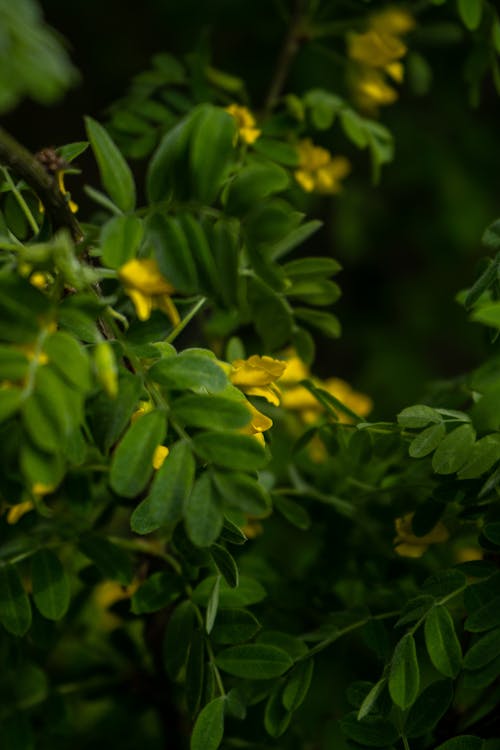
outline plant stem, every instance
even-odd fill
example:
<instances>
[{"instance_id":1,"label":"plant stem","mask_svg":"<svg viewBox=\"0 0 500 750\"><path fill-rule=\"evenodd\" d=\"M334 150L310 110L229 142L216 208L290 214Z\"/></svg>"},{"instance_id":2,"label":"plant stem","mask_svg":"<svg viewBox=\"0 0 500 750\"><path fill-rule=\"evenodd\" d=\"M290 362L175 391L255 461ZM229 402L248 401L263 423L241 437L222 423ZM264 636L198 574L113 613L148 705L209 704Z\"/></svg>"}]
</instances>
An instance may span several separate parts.
<instances>
[{"instance_id":1,"label":"plant stem","mask_svg":"<svg viewBox=\"0 0 500 750\"><path fill-rule=\"evenodd\" d=\"M201 297L198 301L165 339L165 343L172 343L177 337L184 329L198 312L200 311L207 301L207 297Z\"/></svg>"},{"instance_id":2,"label":"plant stem","mask_svg":"<svg viewBox=\"0 0 500 750\"><path fill-rule=\"evenodd\" d=\"M56 182L37 159L23 146L19 143L6 131L0 127L0 164L9 168L26 182L38 196L51 217L56 228L66 227L70 232L75 242L81 242L83 238L83 233L75 217L71 211L64 195L60 192Z\"/></svg>"},{"instance_id":3,"label":"plant stem","mask_svg":"<svg viewBox=\"0 0 500 750\"><path fill-rule=\"evenodd\" d=\"M15 197L27 220L34 234L37 235L39 231L39 228L24 198L13 181L7 168L2 166L1 169L5 179Z\"/></svg>"},{"instance_id":4,"label":"plant stem","mask_svg":"<svg viewBox=\"0 0 500 750\"><path fill-rule=\"evenodd\" d=\"M295 9L291 20L290 25L277 61L275 69L266 98L264 106L264 111L267 115L272 111L283 90L289 71L291 65L306 35L304 27L305 13L307 2L306 0L296 0Z\"/></svg>"}]
</instances>

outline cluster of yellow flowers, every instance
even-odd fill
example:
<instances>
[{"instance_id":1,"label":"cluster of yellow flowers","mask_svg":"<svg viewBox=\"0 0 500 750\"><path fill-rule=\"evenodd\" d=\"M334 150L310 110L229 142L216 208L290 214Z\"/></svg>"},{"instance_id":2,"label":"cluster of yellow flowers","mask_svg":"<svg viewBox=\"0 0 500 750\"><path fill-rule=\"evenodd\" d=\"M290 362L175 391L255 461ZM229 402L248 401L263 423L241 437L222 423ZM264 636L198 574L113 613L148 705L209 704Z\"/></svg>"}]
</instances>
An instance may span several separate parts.
<instances>
[{"instance_id":1,"label":"cluster of yellow flowers","mask_svg":"<svg viewBox=\"0 0 500 750\"><path fill-rule=\"evenodd\" d=\"M354 96L359 107L368 111L376 111L378 107L391 104L397 99L397 91L389 82L401 83L404 76L404 69L401 60L408 50L401 38L415 26L414 18L404 9L390 7L370 17L368 30L363 33L353 33L348 36L348 55L356 64L353 80Z\"/></svg>"},{"instance_id":2,"label":"cluster of yellow flowers","mask_svg":"<svg viewBox=\"0 0 500 750\"><path fill-rule=\"evenodd\" d=\"M300 140L297 146L297 150L299 161L299 167L294 174L296 180L306 192L316 192L322 194L334 194L339 192L342 186L340 180L348 175L351 169L348 159L342 156L333 157L327 149L314 145L310 138Z\"/></svg>"},{"instance_id":3,"label":"cluster of yellow flowers","mask_svg":"<svg viewBox=\"0 0 500 750\"><path fill-rule=\"evenodd\" d=\"M241 141L247 144L253 144L258 139L261 134L261 130L256 127L256 120L248 108L234 103L225 108L226 110L236 121L238 132L236 139L239 137Z\"/></svg>"}]
</instances>

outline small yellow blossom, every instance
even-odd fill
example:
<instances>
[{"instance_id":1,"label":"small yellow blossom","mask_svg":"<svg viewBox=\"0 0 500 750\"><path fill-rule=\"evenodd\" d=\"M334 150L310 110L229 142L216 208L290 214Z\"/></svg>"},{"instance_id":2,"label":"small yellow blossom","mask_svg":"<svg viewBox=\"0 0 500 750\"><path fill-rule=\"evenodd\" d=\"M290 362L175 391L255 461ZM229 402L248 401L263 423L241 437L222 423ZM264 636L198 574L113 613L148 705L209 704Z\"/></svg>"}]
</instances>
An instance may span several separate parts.
<instances>
[{"instance_id":1,"label":"small yellow blossom","mask_svg":"<svg viewBox=\"0 0 500 750\"><path fill-rule=\"evenodd\" d=\"M297 147L297 151L299 159L299 168L294 174L296 180L306 192L315 192L323 194L334 194L339 192L342 188L340 181L350 173L350 163L345 157L339 156L333 157L327 149L314 145L311 140L307 138L300 141Z\"/></svg>"},{"instance_id":2,"label":"small yellow blossom","mask_svg":"<svg viewBox=\"0 0 500 750\"><path fill-rule=\"evenodd\" d=\"M235 118L238 129L238 133L241 140L248 144L253 144L258 139L262 132L257 128L255 119L251 113L246 107L235 104L232 104L225 108L227 112Z\"/></svg>"},{"instance_id":3,"label":"small yellow blossom","mask_svg":"<svg viewBox=\"0 0 500 750\"><path fill-rule=\"evenodd\" d=\"M249 540L255 538L263 533L263 525L256 519L248 515L246 524L242 528L241 530Z\"/></svg>"},{"instance_id":4,"label":"small yellow blossom","mask_svg":"<svg viewBox=\"0 0 500 750\"><path fill-rule=\"evenodd\" d=\"M23 516L32 510L35 506L32 500L26 500L10 507L7 513L7 523L10 525L16 524Z\"/></svg>"},{"instance_id":5,"label":"small yellow blossom","mask_svg":"<svg viewBox=\"0 0 500 750\"><path fill-rule=\"evenodd\" d=\"M97 610L97 623L102 629L110 631L119 626L122 622L121 618L108 610L116 603L123 600L130 599L139 587L139 580L135 579L129 586L123 586L116 581L106 580L96 586L94 590L93 601Z\"/></svg>"},{"instance_id":6,"label":"small yellow blossom","mask_svg":"<svg viewBox=\"0 0 500 750\"><path fill-rule=\"evenodd\" d=\"M363 69L359 73L355 78L355 97L359 106L366 110L374 109L374 107L390 105L396 101L398 97L397 91L391 86L386 81L383 74L377 70Z\"/></svg>"},{"instance_id":7,"label":"small yellow blossom","mask_svg":"<svg viewBox=\"0 0 500 750\"><path fill-rule=\"evenodd\" d=\"M131 422L133 423L142 416L147 413L153 410L153 405L151 401L140 401L138 407L132 415L131 418Z\"/></svg>"},{"instance_id":8,"label":"small yellow blossom","mask_svg":"<svg viewBox=\"0 0 500 750\"><path fill-rule=\"evenodd\" d=\"M456 562L461 563L475 561L483 559L483 550L478 547L469 546L465 547L461 547L456 550L454 556Z\"/></svg>"},{"instance_id":9,"label":"small yellow blossom","mask_svg":"<svg viewBox=\"0 0 500 750\"><path fill-rule=\"evenodd\" d=\"M446 527L442 522L438 522L428 534L421 536L416 536L412 530L412 526L413 512L402 517L395 519L395 527L397 535L394 540L395 548L395 552L399 555L404 557L417 558L421 557L427 550L431 544L440 543L447 541L449 537L449 533Z\"/></svg>"},{"instance_id":10,"label":"small yellow blossom","mask_svg":"<svg viewBox=\"0 0 500 750\"><path fill-rule=\"evenodd\" d=\"M139 320L144 321L149 319L153 308L160 309L167 315L175 327L180 321L180 316L171 298L175 290L173 286L162 275L155 259L131 259L119 269L119 277L126 293L132 300Z\"/></svg>"},{"instance_id":11,"label":"small yellow blossom","mask_svg":"<svg viewBox=\"0 0 500 750\"><path fill-rule=\"evenodd\" d=\"M245 360L240 359L234 360L228 373L230 382L248 396L261 396L274 405L279 405L280 399L280 389L274 384L282 375L286 368L286 362L266 356L253 355Z\"/></svg>"},{"instance_id":12,"label":"small yellow blossom","mask_svg":"<svg viewBox=\"0 0 500 750\"><path fill-rule=\"evenodd\" d=\"M246 403L247 407L251 414L251 419L248 425L240 429L240 433L253 436L263 445L265 444L263 433L264 432L272 427L273 423L271 419L259 411L249 402Z\"/></svg>"},{"instance_id":13,"label":"small yellow blossom","mask_svg":"<svg viewBox=\"0 0 500 750\"><path fill-rule=\"evenodd\" d=\"M64 183L64 174L65 174L64 170L59 170L56 172L58 185L60 191L64 196L69 195L69 193L66 189ZM78 210L78 205L70 199L68 201L68 205L72 213L76 213Z\"/></svg>"},{"instance_id":14,"label":"small yellow blossom","mask_svg":"<svg viewBox=\"0 0 500 750\"><path fill-rule=\"evenodd\" d=\"M371 16L370 23L371 28L381 33L396 35L404 34L412 30L415 26L415 21L412 15L404 9L396 7L389 7Z\"/></svg>"},{"instance_id":15,"label":"small yellow blossom","mask_svg":"<svg viewBox=\"0 0 500 750\"><path fill-rule=\"evenodd\" d=\"M55 485L50 485L40 482L36 482L32 487L32 495L39 497L43 497L44 495L51 494L55 489Z\"/></svg>"},{"instance_id":16,"label":"small yellow blossom","mask_svg":"<svg viewBox=\"0 0 500 750\"><path fill-rule=\"evenodd\" d=\"M49 361L49 357L45 352L37 350L36 346L33 344L24 344L22 345L18 345L17 347L27 358L30 361L36 360L37 365L41 366L46 365Z\"/></svg>"},{"instance_id":17,"label":"small yellow blossom","mask_svg":"<svg viewBox=\"0 0 500 750\"><path fill-rule=\"evenodd\" d=\"M156 470L160 469L163 464L169 453L168 447L162 445L158 445L155 450L153 455L152 464L154 469Z\"/></svg>"},{"instance_id":18,"label":"small yellow blossom","mask_svg":"<svg viewBox=\"0 0 500 750\"><path fill-rule=\"evenodd\" d=\"M43 290L47 288L48 284L48 276L44 273L39 271L35 271L37 272L32 273L29 279L30 283L38 289Z\"/></svg>"},{"instance_id":19,"label":"small yellow blossom","mask_svg":"<svg viewBox=\"0 0 500 750\"><path fill-rule=\"evenodd\" d=\"M348 44L348 54L350 58L356 62L372 67L379 68L384 68L388 65L402 58L407 52L407 48L398 37L371 29L363 34L353 34L349 37Z\"/></svg>"}]
</instances>

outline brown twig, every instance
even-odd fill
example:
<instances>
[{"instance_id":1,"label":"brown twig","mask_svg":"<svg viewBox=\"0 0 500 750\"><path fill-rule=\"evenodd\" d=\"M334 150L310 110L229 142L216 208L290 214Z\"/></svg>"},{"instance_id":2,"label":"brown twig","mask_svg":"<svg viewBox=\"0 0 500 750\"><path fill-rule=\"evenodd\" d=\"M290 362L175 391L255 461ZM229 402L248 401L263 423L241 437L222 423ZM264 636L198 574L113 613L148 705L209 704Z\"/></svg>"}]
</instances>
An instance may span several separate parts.
<instances>
[{"instance_id":1,"label":"brown twig","mask_svg":"<svg viewBox=\"0 0 500 750\"><path fill-rule=\"evenodd\" d=\"M279 55L266 98L264 106L264 112L267 113L271 112L282 92L293 60L300 48L301 43L307 39L307 33L304 22L306 17L307 0L296 0L295 8L291 19L289 28Z\"/></svg>"},{"instance_id":2,"label":"brown twig","mask_svg":"<svg viewBox=\"0 0 500 750\"><path fill-rule=\"evenodd\" d=\"M68 228L76 244L83 240L83 233L75 217L71 211L65 196L61 193L55 180L44 168L40 162L22 145L13 138L10 134L0 127L0 164L9 168L29 185L38 196L52 220L56 228Z\"/></svg>"}]
</instances>

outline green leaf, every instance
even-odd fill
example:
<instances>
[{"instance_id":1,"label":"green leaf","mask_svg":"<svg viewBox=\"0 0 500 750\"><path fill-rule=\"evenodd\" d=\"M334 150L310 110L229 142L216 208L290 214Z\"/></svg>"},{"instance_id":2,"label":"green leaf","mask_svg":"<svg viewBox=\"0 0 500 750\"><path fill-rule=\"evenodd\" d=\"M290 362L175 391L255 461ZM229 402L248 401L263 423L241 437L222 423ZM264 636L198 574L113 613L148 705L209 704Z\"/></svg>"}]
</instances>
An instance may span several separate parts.
<instances>
[{"instance_id":1,"label":"green leaf","mask_svg":"<svg viewBox=\"0 0 500 750\"><path fill-rule=\"evenodd\" d=\"M292 716L291 712L287 711L283 705L282 696L282 685L277 683L267 701L264 716L264 726L267 732L271 737L276 738L282 736L289 726L291 721Z\"/></svg>"},{"instance_id":2,"label":"green leaf","mask_svg":"<svg viewBox=\"0 0 500 750\"><path fill-rule=\"evenodd\" d=\"M238 272L240 252L240 240L239 233L241 224L236 220L221 218L213 227L211 238L211 246L218 271L218 289L227 307L238 306Z\"/></svg>"},{"instance_id":3,"label":"green leaf","mask_svg":"<svg viewBox=\"0 0 500 750\"><path fill-rule=\"evenodd\" d=\"M269 679L281 676L292 666L293 662L287 653L273 646L254 644L233 646L219 653L216 659L217 666L224 671L234 676L250 679Z\"/></svg>"},{"instance_id":4,"label":"green leaf","mask_svg":"<svg viewBox=\"0 0 500 750\"><path fill-rule=\"evenodd\" d=\"M239 608L223 608L218 611L217 620L212 632L212 638L216 643L223 644L238 644L249 640L254 637L261 627L260 624L252 612Z\"/></svg>"},{"instance_id":5,"label":"green leaf","mask_svg":"<svg viewBox=\"0 0 500 750\"><path fill-rule=\"evenodd\" d=\"M198 717L194 726L191 739L190 750L217 750L222 740L224 731L224 713L225 697L222 696L213 700L203 708Z\"/></svg>"},{"instance_id":6,"label":"green leaf","mask_svg":"<svg viewBox=\"0 0 500 750\"><path fill-rule=\"evenodd\" d=\"M442 422L442 418L436 410L426 405L416 405L403 409L397 416L397 420L400 425L405 428L418 429L425 427L431 423L438 423Z\"/></svg>"},{"instance_id":7,"label":"green leaf","mask_svg":"<svg viewBox=\"0 0 500 750\"><path fill-rule=\"evenodd\" d=\"M292 312L289 305L282 295L276 292L259 278L255 277L250 280L248 286L248 298L255 327L265 346L266 350L272 351L285 345L289 340L292 332L293 324ZM273 326L269 325L269 320L273 320Z\"/></svg>"},{"instance_id":8,"label":"green leaf","mask_svg":"<svg viewBox=\"0 0 500 750\"><path fill-rule=\"evenodd\" d=\"M140 246L144 235L144 224L140 219L134 216L118 216L110 219L103 227L101 231L100 241L102 253L102 258L105 265L115 269L119 268L135 257Z\"/></svg>"},{"instance_id":9,"label":"green leaf","mask_svg":"<svg viewBox=\"0 0 500 750\"><path fill-rule=\"evenodd\" d=\"M205 103L200 108L200 114L194 123L191 139L190 154L190 171L192 192L194 197L207 204L212 204L216 198L228 173L235 151L233 143L236 130L236 123L234 118L222 109Z\"/></svg>"},{"instance_id":10,"label":"green leaf","mask_svg":"<svg viewBox=\"0 0 500 750\"><path fill-rule=\"evenodd\" d=\"M61 454L51 453L43 451L31 443L31 441L26 440L21 444L20 455L20 464L24 479L29 487L33 487L37 482L51 487L56 488L63 478L65 468Z\"/></svg>"},{"instance_id":11,"label":"green leaf","mask_svg":"<svg viewBox=\"0 0 500 750\"><path fill-rule=\"evenodd\" d=\"M19 388L6 388L0 390L0 423L6 420L15 413L22 405L24 398L24 393Z\"/></svg>"},{"instance_id":12,"label":"green leaf","mask_svg":"<svg viewBox=\"0 0 500 750\"><path fill-rule=\"evenodd\" d=\"M168 621L163 643L163 661L167 672L171 679L175 680L181 670L185 665L187 660L191 642L191 638L197 618L196 617L196 609L194 605L189 599L180 603L174 610Z\"/></svg>"},{"instance_id":13,"label":"green leaf","mask_svg":"<svg viewBox=\"0 0 500 750\"><path fill-rule=\"evenodd\" d=\"M186 700L189 715L194 717L199 710L203 695L205 671L205 639L202 630L199 628L193 632L191 640L191 645L186 668L186 686L185 690Z\"/></svg>"},{"instance_id":14,"label":"green leaf","mask_svg":"<svg viewBox=\"0 0 500 750\"><path fill-rule=\"evenodd\" d=\"M363 700L358 710L357 717L358 721L360 721L371 713L379 698L387 684L387 679L384 677L375 683Z\"/></svg>"},{"instance_id":15,"label":"green leaf","mask_svg":"<svg viewBox=\"0 0 500 750\"><path fill-rule=\"evenodd\" d=\"M203 226L200 220L195 218L192 214L184 213L179 215L179 221L189 246L190 253L197 271L199 282L199 287L202 292L212 296L217 296L219 288L219 272Z\"/></svg>"},{"instance_id":16,"label":"green leaf","mask_svg":"<svg viewBox=\"0 0 500 750\"><path fill-rule=\"evenodd\" d=\"M67 162L70 163L80 155L86 151L89 145L89 141L80 141L63 145L57 148L56 151L59 156Z\"/></svg>"},{"instance_id":17,"label":"green leaf","mask_svg":"<svg viewBox=\"0 0 500 750\"><path fill-rule=\"evenodd\" d=\"M135 592L132 597L131 604L131 610L135 615L153 612L162 609L177 599L182 594L182 582L177 575L167 572L158 572L152 574Z\"/></svg>"},{"instance_id":18,"label":"green leaf","mask_svg":"<svg viewBox=\"0 0 500 750\"><path fill-rule=\"evenodd\" d=\"M500 628L496 628L475 642L468 651L464 659L464 668L471 670L480 669L487 665L500 655Z\"/></svg>"},{"instance_id":19,"label":"green leaf","mask_svg":"<svg viewBox=\"0 0 500 750\"><path fill-rule=\"evenodd\" d=\"M250 421L251 413L244 399L238 400L220 395L201 395L189 394L175 400L172 405L172 412L175 418L187 425L215 430L236 429L246 426Z\"/></svg>"},{"instance_id":20,"label":"green leaf","mask_svg":"<svg viewBox=\"0 0 500 750\"><path fill-rule=\"evenodd\" d=\"M410 738L419 737L424 735L433 730L436 725L446 713L453 699L453 693L452 682L449 680L440 680L430 684L429 686L425 688L409 711L405 724L405 734Z\"/></svg>"},{"instance_id":21,"label":"green leaf","mask_svg":"<svg viewBox=\"0 0 500 750\"><path fill-rule=\"evenodd\" d=\"M167 458L154 477L149 494L137 507L134 511L131 518L131 527L134 532L140 534L147 534L160 528L174 524L182 518L182 511L190 494L194 479L195 469L195 462L189 444L183 441L178 441L172 448Z\"/></svg>"},{"instance_id":22,"label":"green leaf","mask_svg":"<svg viewBox=\"0 0 500 750\"><path fill-rule=\"evenodd\" d=\"M152 459L156 447L162 443L166 430L166 417L163 411L155 410L140 417L129 428L115 450L111 464L110 475L110 485L115 492L123 497L134 498L144 489L153 471Z\"/></svg>"},{"instance_id":23,"label":"green leaf","mask_svg":"<svg viewBox=\"0 0 500 750\"><path fill-rule=\"evenodd\" d=\"M426 617L425 624L425 637L426 645L430 658L436 669L446 676L454 678L458 675L462 665L462 656L461 647L456 634L454 624L448 609L442 605L437 605L430 610Z\"/></svg>"},{"instance_id":24,"label":"green leaf","mask_svg":"<svg viewBox=\"0 0 500 750\"><path fill-rule=\"evenodd\" d=\"M500 328L500 302L489 302L475 308L471 315L471 320L495 328Z\"/></svg>"},{"instance_id":25,"label":"green leaf","mask_svg":"<svg viewBox=\"0 0 500 750\"><path fill-rule=\"evenodd\" d=\"M227 583L232 588L237 588L239 581L239 572L236 562L230 553L223 547L217 544L213 544L210 548L210 553L215 564Z\"/></svg>"},{"instance_id":26,"label":"green leaf","mask_svg":"<svg viewBox=\"0 0 500 750\"><path fill-rule=\"evenodd\" d=\"M224 520L218 497L214 490L210 475L205 471L195 483L194 487L185 504L184 515L186 530L189 538L196 547L208 547L214 543L220 534Z\"/></svg>"},{"instance_id":27,"label":"green leaf","mask_svg":"<svg viewBox=\"0 0 500 750\"><path fill-rule=\"evenodd\" d=\"M149 217L146 226L146 242L154 247L154 254L162 274L178 291L189 294L198 291L198 279L197 272L190 246L182 225L178 218L155 213Z\"/></svg>"},{"instance_id":28,"label":"green leaf","mask_svg":"<svg viewBox=\"0 0 500 750\"><path fill-rule=\"evenodd\" d=\"M294 312L297 318L316 329L329 338L338 338L341 334L341 325L337 317L329 313L315 310L311 310L304 308L295 308Z\"/></svg>"},{"instance_id":29,"label":"green leaf","mask_svg":"<svg viewBox=\"0 0 500 750\"><path fill-rule=\"evenodd\" d=\"M16 568L10 564L0 565L0 622L9 633L18 636L22 636L29 630L32 618L30 602L28 597L24 589L20 578Z\"/></svg>"},{"instance_id":30,"label":"green leaf","mask_svg":"<svg viewBox=\"0 0 500 750\"><path fill-rule=\"evenodd\" d=\"M96 534L89 534L83 536L79 542L79 546L83 554L93 561L106 579L115 580L125 586L129 585L132 581L133 577L133 568L130 554L120 547L107 539Z\"/></svg>"},{"instance_id":31,"label":"green leaf","mask_svg":"<svg viewBox=\"0 0 500 750\"><path fill-rule=\"evenodd\" d=\"M311 524L311 519L307 510L294 500L275 493L273 496L274 504L277 510L293 525L302 530L307 530Z\"/></svg>"},{"instance_id":32,"label":"green leaf","mask_svg":"<svg viewBox=\"0 0 500 750\"><path fill-rule=\"evenodd\" d=\"M189 141L194 123L199 116L199 110L195 109L191 115L180 122L173 128L167 132L161 141L148 166L147 179L147 194L151 203L162 201L174 195L178 198L183 198L187 192L186 178L187 156Z\"/></svg>"},{"instance_id":33,"label":"green leaf","mask_svg":"<svg viewBox=\"0 0 500 750\"><path fill-rule=\"evenodd\" d=\"M89 390L90 386L90 362L89 357L86 351L74 337L62 331L57 331L48 337L43 345L43 349L49 359L50 364L66 381L71 386L77 389L85 392Z\"/></svg>"},{"instance_id":34,"label":"green leaf","mask_svg":"<svg viewBox=\"0 0 500 750\"><path fill-rule=\"evenodd\" d=\"M307 257L290 261L283 266L283 270L286 276L290 278L296 278L301 279L305 278L326 277L333 275L343 269L339 262L331 258L325 257Z\"/></svg>"},{"instance_id":35,"label":"green leaf","mask_svg":"<svg viewBox=\"0 0 500 750\"><path fill-rule=\"evenodd\" d=\"M122 434L137 406L142 388L142 379L137 375L124 371L120 375L118 381L118 392L115 398L111 398L105 393L101 391L91 404L90 417L93 434L100 448L107 454Z\"/></svg>"},{"instance_id":36,"label":"green leaf","mask_svg":"<svg viewBox=\"0 0 500 750\"><path fill-rule=\"evenodd\" d=\"M293 230L282 239L275 243L269 250L269 256L272 260L276 260L280 258L302 243L323 226L323 222L318 220L313 220L305 223Z\"/></svg>"},{"instance_id":37,"label":"green leaf","mask_svg":"<svg viewBox=\"0 0 500 750\"><path fill-rule=\"evenodd\" d=\"M227 387L228 381L226 375L215 359L189 350L185 350L176 356L171 356L163 359L150 368L149 373L151 379L167 387L180 390L192 390L199 393L217 393Z\"/></svg>"},{"instance_id":38,"label":"green leaf","mask_svg":"<svg viewBox=\"0 0 500 750\"><path fill-rule=\"evenodd\" d=\"M196 435L192 441L195 452L207 462L212 462L217 465L233 469L237 471L255 471L263 468L268 463L268 454L264 447L252 436L243 435L227 431L218 432L203 432Z\"/></svg>"},{"instance_id":39,"label":"green leaf","mask_svg":"<svg viewBox=\"0 0 500 750\"><path fill-rule=\"evenodd\" d=\"M341 296L341 290L337 283L324 279L306 279L295 279L285 290L287 297L291 297L299 299L307 304L321 306L330 305L336 302ZM301 317L304 319L304 310Z\"/></svg>"},{"instance_id":40,"label":"green leaf","mask_svg":"<svg viewBox=\"0 0 500 750\"><path fill-rule=\"evenodd\" d=\"M269 514L272 506L270 495L266 490L258 481L243 473L215 471L213 475L217 489L226 504L230 507L236 508L246 514L257 517L264 517Z\"/></svg>"},{"instance_id":41,"label":"green leaf","mask_svg":"<svg viewBox=\"0 0 500 750\"><path fill-rule=\"evenodd\" d=\"M289 184L289 178L287 172L276 164L268 163L253 163L239 170L229 187L226 200L226 209L229 214L242 215L259 202L271 195L285 190Z\"/></svg>"},{"instance_id":42,"label":"green leaf","mask_svg":"<svg viewBox=\"0 0 500 750\"><path fill-rule=\"evenodd\" d=\"M342 732L350 739L365 746L374 747L388 748L397 740L399 733L396 727L387 719L377 716L367 716L362 721L358 721L356 711L348 714L339 721Z\"/></svg>"},{"instance_id":43,"label":"green leaf","mask_svg":"<svg viewBox=\"0 0 500 750\"><path fill-rule=\"evenodd\" d=\"M481 21L483 6L483 0L457 0L459 14L464 24L469 31L475 31L479 26Z\"/></svg>"},{"instance_id":44,"label":"green leaf","mask_svg":"<svg viewBox=\"0 0 500 750\"><path fill-rule=\"evenodd\" d=\"M89 117L85 117L86 131L99 168L101 180L104 187L118 207L125 212L132 211L135 207L135 185L131 171L117 147L107 132L98 122Z\"/></svg>"},{"instance_id":45,"label":"green leaf","mask_svg":"<svg viewBox=\"0 0 500 750\"><path fill-rule=\"evenodd\" d=\"M221 577L219 574L215 579L211 593L207 604L205 626L207 634L210 634L214 626L219 606L219 598Z\"/></svg>"},{"instance_id":46,"label":"green leaf","mask_svg":"<svg viewBox=\"0 0 500 750\"><path fill-rule=\"evenodd\" d=\"M282 701L285 708L289 711L295 711L302 704L306 697L311 684L314 667L314 660L311 658L297 663L289 675L282 694Z\"/></svg>"},{"instance_id":47,"label":"green leaf","mask_svg":"<svg viewBox=\"0 0 500 750\"><path fill-rule=\"evenodd\" d=\"M433 452L441 442L446 434L446 428L443 422L426 428L413 439L409 447L409 455L414 458L421 458Z\"/></svg>"},{"instance_id":48,"label":"green leaf","mask_svg":"<svg viewBox=\"0 0 500 750\"><path fill-rule=\"evenodd\" d=\"M221 581L220 596L220 606L226 608L237 608L246 606L260 602L266 597L266 592L262 585L256 580L247 576L240 576L239 585L235 590L229 587L225 581ZM196 588L193 594L193 601L198 605L206 606L215 580L215 576L209 576L200 583Z\"/></svg>"},{"instance_id":49,"label":"green leaf","mask_svg":"<svg viewBox=\"0 0 500 750\"><path fill-rule=\"evenodd\" d=\"M290 167L296 167L298 164L298 154L296 149L292 146L285 142L264 137L259 137L253 145L253 150L280 164Z\"/></svg>"},{"instance_id":50,"label":"green leaf","mask_svg":"<svg viewBox=\"0 0 500 750\"><path fill-rule=\"evenodd\" d=\"M500 521L488 523L483 527L483 533L486 538L494 544L500 546Z\"/></svg>"},{"instance_id":51,"label":"green leaf","mask_svg":"<svg viewBox=\"0 0 500 750\"><path fill-rule=\"evenodd\" d=\"M479 431L492 431L500 428L500 383L494 382L486 391L482 396L473 406L470 413L475 426Z\"/></svg>"},{"instance_id":52,"label":"green leaf","mask_svg":"<svg viewBox=\"0 0 500 750\"><path fill-rule=\"evenodd\" d=\"M464 628L471 632L481 632L500 625L500 595L491 597L491 599L471 613L464 623Z\"/></svg>"},{"instance_id":53,"label":"green leaf","mask_svg":"<svg viewBox=\"0 0 500 750\"><path fill-rule=\"evenodd\" d=\"M274 646L289 654L293 661L301 660L308 652L308 648L302 639L277 630L265 630L259 634L257 640L259 644L262 644Z\"/></svg>"},{"instance_id":54,"label":"green leaf","mask_svg":"<svg viewBox=\"0 0 500 750\"><path fill-rule=\"evenodd\" d=\"M479 477L492 468L500 458L500 434L492 434L484 437L475 443L472 449L469 460L467 462L458 473L458 479L471 479Z\"/></svg>"},{"instance_id":55,"label":"green leaf","mask_svg":"<svg viewBox=\"0 0 500 750\"><path fill-rule=\"evenodd\" d=\"M397 643L391 662L389 678L389 692L394 703L404 710L410 707L415 701L418 694L420 680L419 667L416 655L415 641L412 633L408 633Z\"/></svg>"},{"instance_id":56,"label":"green leaf","mask_svg":"<svg viewBox=\"0 0 500 750\"><path fill-rule=\"evenodd\" d=\"M434 471L438 474L451 474L463 467L469 457L475 441L476 435L474 428L468 424L464 424L451 432L445 437L436 450L432 460L432 464Z\"/></svg>"},{"instance_id":57,"label":"green leaf","mask_svg":"<svg viewBox=\"0 0 500 750\"><path fill-rule=\"evenodd\" d=\"M482 690L490 685L497 680L500 675L500 656L499 655L482 668L476 670L466 671L463 676L463 683L462 683L464 690L468 691L470 690L476 692Z\"/></svg>"},{"instance_id":58,"label":"green leaf","mask_svg":"<svg viewBox=\"0 0 500 750\"><path fill-rule=\"evenodd\" d=\"M482 750L483 742L480 738L469 735L461 735L448 740L436 747L435 750Z\"/></svg>"},{"instance_id":59,"label":"green leaf","mask_svg":"<svg viewBox=\"0 0 500 750\"><path fill-rule=\"evenodd\" d=\"M59 620L66 614L70 601L70 591L69 580L59 559L52 551L46 549L37 551L31 559L31 574L33 597L37 608L44 617L50 620Z\"/></svg>"}]
</instances>

